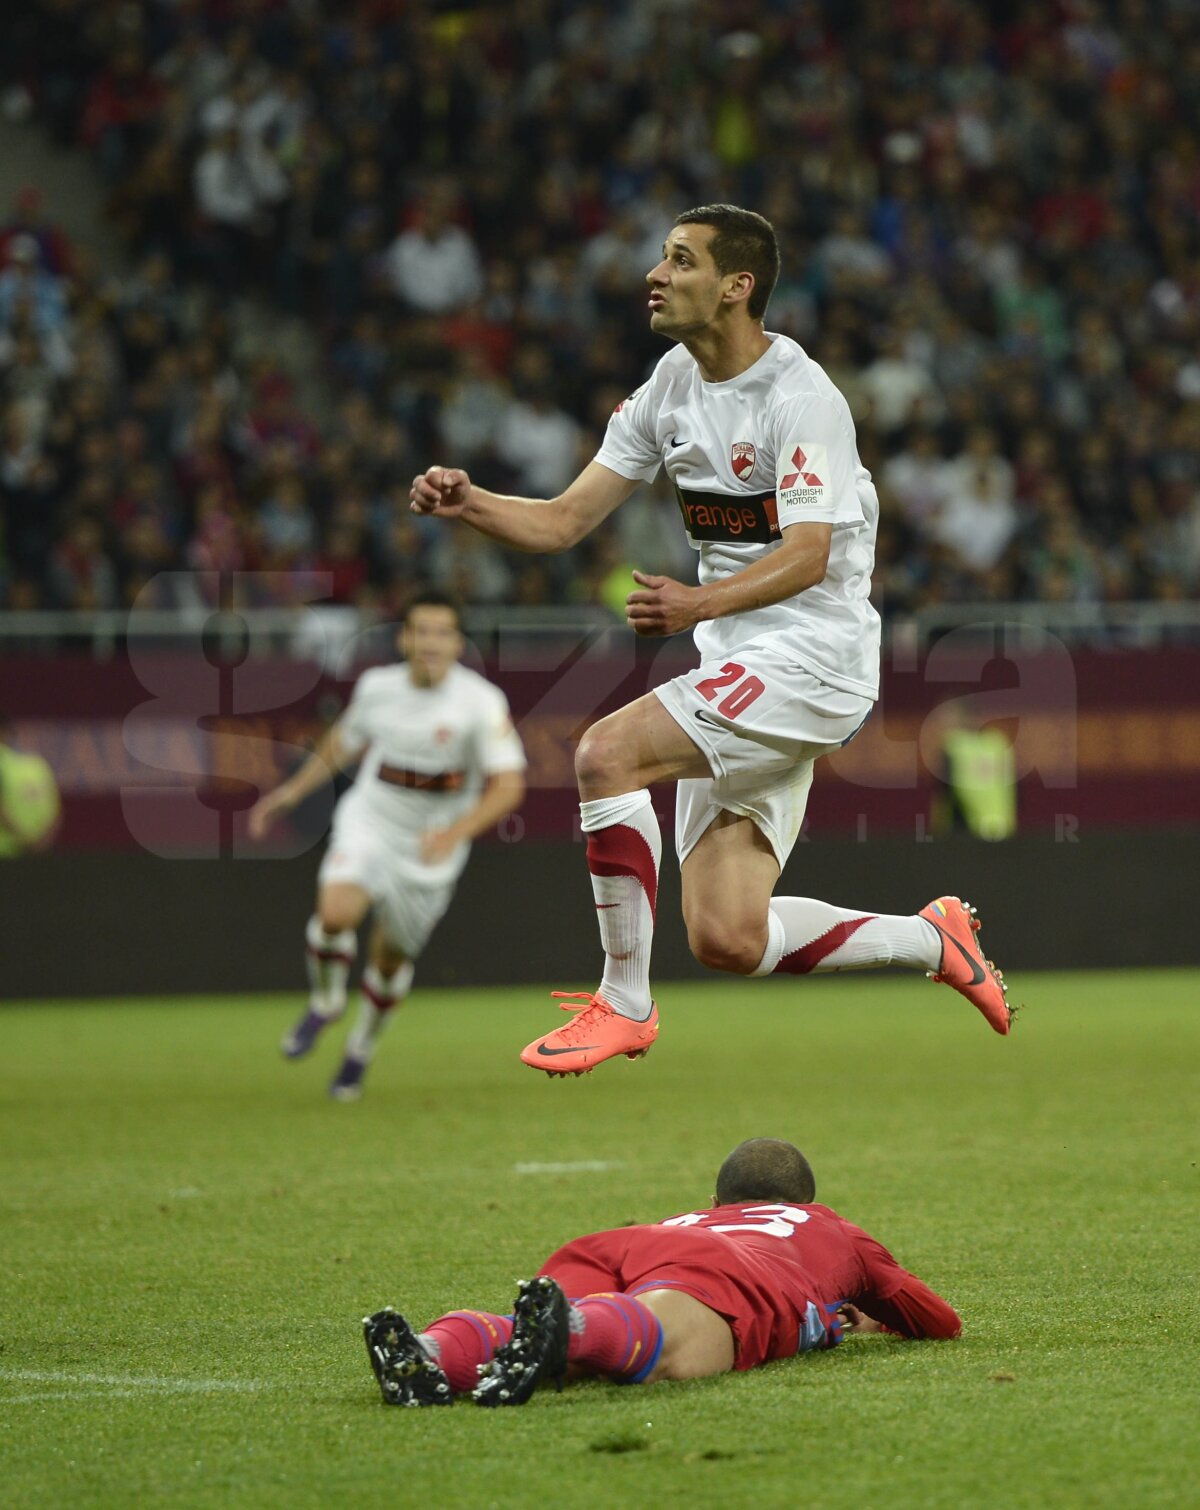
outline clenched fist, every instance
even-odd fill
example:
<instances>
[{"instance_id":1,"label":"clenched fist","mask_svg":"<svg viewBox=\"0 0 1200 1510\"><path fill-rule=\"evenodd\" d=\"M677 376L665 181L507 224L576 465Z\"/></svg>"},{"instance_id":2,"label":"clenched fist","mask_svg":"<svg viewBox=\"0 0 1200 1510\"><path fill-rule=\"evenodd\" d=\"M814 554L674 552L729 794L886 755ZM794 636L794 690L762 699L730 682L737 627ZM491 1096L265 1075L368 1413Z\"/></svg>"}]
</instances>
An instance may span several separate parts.
<instances>
[{"instance_id":1,"label":"clenched fist","mask_svg":"<svg viewBox=\"0 0 1200 1510\"><path fill-rule=\"evenodd\" d=\"M463 470L433 466L414 478L410 492L410 508L414 513L446 518L458 518L466 504L472 487L468 474Z\"/></svg>"}]
</instances>

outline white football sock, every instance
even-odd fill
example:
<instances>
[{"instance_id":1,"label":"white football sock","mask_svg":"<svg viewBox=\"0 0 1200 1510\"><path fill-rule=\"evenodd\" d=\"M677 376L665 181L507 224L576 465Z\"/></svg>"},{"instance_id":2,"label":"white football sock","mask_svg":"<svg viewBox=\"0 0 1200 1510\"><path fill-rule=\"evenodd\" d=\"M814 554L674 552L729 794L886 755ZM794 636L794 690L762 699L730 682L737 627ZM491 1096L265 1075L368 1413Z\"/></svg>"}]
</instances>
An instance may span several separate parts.
<instances>
[{"instance_id":1,"label":"white football sock","mask_svg":"<svg viewBox=\"0 0 1200 1510\"><path fill-rule=\"evenodd\" d=\"M414 964L406 962L390 976L384 976L372 963L366 967L362 977L358 1020L346 1043L346 1056L366 1063L371 1062L380 1037L390 1018L394 1007L404 1000L411 988L414 976Z\"/></svg>"},{"instance_id":2,"label":"white football sock","mask_svg":"<svg viewBox=\"0 0 1200 1510\"><path fill-rule=\"evenodd\" d=\"M306 928L306 952L310 994L310 1009L324 1017L338 1017L345 1009L347 980L356 954L357 938L354 929L330 933L322 927L319 917L313 915L308 921Z\"/></svg>"},{"instance_id":3,"label":"white football sock","mask_svg":"<svg viewBox=\"0 0 1200 1510\"><path fill-rule=\"evenodd\" d=\"M769 907L767 948L754 974L824 972L898 965L937 971L941 958L941 939L932 924L919 916L877 915L847 910L810 898L773 897Z\"/></svg>"},{"instance_id":4,"label":"white football sock","mask_svg":"<svg viewBox=\"0 0 1200 1510\"><path fill-rule=\"evenodd\" d=\"M587 854L601 938L606 957L599 995L620 1014L641 1022L649 1018L652 1007L649 978L662 843L660 830L648 790L642 789L622 796L580 802L582 831L589 836Z\"/></svg>"}]
</instances>

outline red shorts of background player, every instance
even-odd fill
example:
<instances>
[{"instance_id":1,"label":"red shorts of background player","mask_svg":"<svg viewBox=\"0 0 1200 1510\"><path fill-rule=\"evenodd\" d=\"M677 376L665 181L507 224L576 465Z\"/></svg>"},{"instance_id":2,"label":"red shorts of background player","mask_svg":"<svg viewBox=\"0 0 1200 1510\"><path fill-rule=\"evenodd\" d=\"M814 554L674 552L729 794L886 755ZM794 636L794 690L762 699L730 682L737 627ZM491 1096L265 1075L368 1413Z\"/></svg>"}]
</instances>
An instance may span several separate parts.
<instances>
[{"instance_id":1,"label":"red shorts of background player","mask_svg":"<svg viewBox=\"0 0 1200 1510\"><path fill-rule=\"evenodd\" d=\"M607 1291L635 1294L656 1289L679 1289L719 1314L732 1329L736 1351L735 1370L746 1370L798 1352L802 1324L810 1303L822 1305L805 1273L795 1263L773 1263L754 1246L699 1227L633 1226L578 1238L553 1253L539 1272L553 1277L570 1300Z\"/></svg>"}]
</instances>

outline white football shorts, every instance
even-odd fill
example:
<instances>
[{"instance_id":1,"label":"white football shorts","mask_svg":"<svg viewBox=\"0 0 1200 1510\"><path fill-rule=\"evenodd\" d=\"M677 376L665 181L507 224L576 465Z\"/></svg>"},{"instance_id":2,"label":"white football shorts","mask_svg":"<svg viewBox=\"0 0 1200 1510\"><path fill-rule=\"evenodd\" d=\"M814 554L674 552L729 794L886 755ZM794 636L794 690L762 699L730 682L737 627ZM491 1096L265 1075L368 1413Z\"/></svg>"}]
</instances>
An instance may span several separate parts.
<instances>
[{"instance_id":1,"label":"white football shorts","mask_svg":"<svg viewBox=\"0 0 1200 1510\"><path fill-rule=\"evenodd\" d=\"M752 642L653 689L665 708L705 755L713 775L677 782L676 847L681 864L722 809L750 818L767 838L782 869L800 833L816 758L849 743L874 707L870 698L826 685L775 646Z\"/></svg>"},{"instance_id":2,"label":"white football shorts","mask_svg":"<svg viewBox=\"0 0 1200 1510\"><path fill-rule=\"evenodd\" d=\"M359 818L345 818L335 822L328 847L318 873L318 885L345 883L359 885L371 897L376 919L390 943L411 960L416 960L448 907L455 890L456 881L431 881L423 876L419 858L407 855L398 858L396 836Z\"/></svg>"}]
</instances>

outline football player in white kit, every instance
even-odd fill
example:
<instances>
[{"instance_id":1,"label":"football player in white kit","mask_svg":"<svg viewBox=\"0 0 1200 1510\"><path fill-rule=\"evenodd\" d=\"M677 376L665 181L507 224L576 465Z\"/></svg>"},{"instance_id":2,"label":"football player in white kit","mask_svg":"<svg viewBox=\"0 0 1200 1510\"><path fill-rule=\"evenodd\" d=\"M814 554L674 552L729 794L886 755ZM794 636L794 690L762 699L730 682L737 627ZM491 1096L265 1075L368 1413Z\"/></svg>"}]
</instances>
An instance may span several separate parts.
<instances>
[{"instance_id":1,"label":"football player in white kit","mask_svg":"<svg viewBox=\"0 0 1200 1510\"><path fill-rule=\"evenodd\" d=\"M774 228L751 210L715 204L681 214L666 238L661 262L648 273L650 328L675 342L646 383L616 409L598 455L560 497L543 501L485 492L461 470L436 466L414 479L410 505L419 513L457 519L520 550L552 552L570 548L665 465L699 566L697 586L635 571L626 620L640 635L663 636L693 629L701 665L590 726L578 746L575 769L606 967L597 991L578 994L574 1020L528 1045L521 1059L551 1074L587 1072L608 1057L644 1055L659 1031L648 979L661 841L647 786L677 780L676 836L685 920L693 954L711 968L752 976L895 965L918 967L966 995L999 1034L1012 1022L1002 978L979 951L975 913L955 897L941 897L912 916L885 916L772 893L803 819L815 759L852 739L878 698L879 620L869 598L878 505L871 477L859 460L851 411L823 370L789 337L765 332L762 318L780 266Z\"/></svg>"},{"instance_id":2,"label":"football player in white kit","mask_svg":"<svg viewBox=\"0 0 1200 1510\"><path fill-rule=\"evenodd\" d=\"M251 837L263 838L273 820L325 785L338 770L359 760L355 781L336 806L329 845L319 872L316 911L307 924L306 941L311 994L307 1011L282 1041L283 1054L294 1059L308 1054L323 1028L344 1013L348 976L356 953L357 930L373 907L375 916L361 988L360 1015L329 1093L341 1100L357 1099L383 1026L411 989L415 961L448 906L473 839L518 807L523 798L525 757L502 690L458 663L464 646L456 604L446 595L426 590L410 599L398 638L403 662L366 671L357 681L349 706L297 772L257 802L248 819Z\"/></svg>"}]
</instances>

